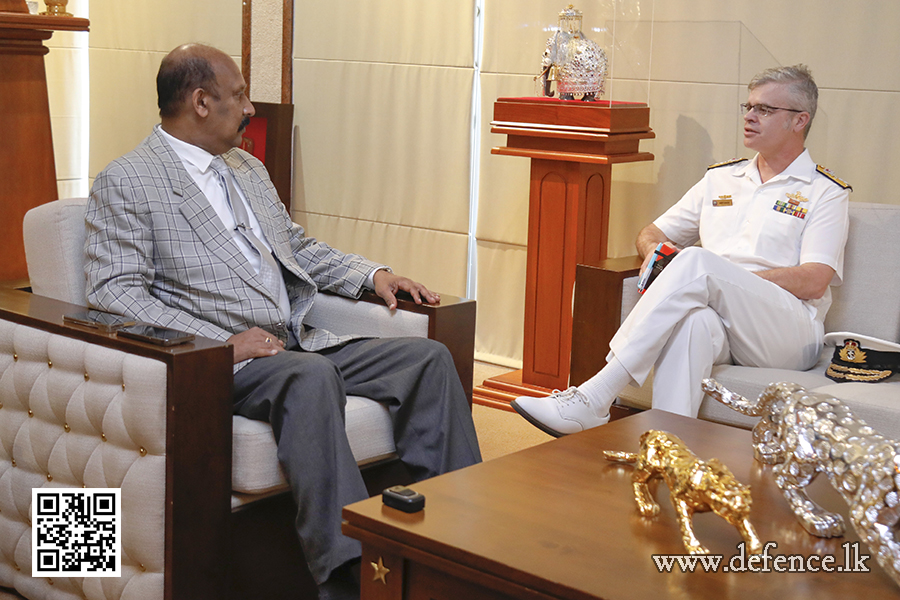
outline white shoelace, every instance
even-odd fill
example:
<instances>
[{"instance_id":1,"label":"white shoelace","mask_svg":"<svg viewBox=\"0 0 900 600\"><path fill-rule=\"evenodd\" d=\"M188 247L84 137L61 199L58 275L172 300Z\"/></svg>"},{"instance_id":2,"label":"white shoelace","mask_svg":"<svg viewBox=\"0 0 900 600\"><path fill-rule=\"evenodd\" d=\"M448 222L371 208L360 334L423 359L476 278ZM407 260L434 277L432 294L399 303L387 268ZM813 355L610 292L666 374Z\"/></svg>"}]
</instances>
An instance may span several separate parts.
<instances>
[{"instance_id":1,"label":"white shoelace","mask_svg":"<svg viewBox=\"0 0 900 600\"><path fill-rule=\"evenodd\" d=\"M563 391L554 389L550 396L556 400L561 405L567 405L576 402L580 402L590 407L590 403L586 396L579 391L574 385L566 390Z\"/></svg>"}]
</instances>

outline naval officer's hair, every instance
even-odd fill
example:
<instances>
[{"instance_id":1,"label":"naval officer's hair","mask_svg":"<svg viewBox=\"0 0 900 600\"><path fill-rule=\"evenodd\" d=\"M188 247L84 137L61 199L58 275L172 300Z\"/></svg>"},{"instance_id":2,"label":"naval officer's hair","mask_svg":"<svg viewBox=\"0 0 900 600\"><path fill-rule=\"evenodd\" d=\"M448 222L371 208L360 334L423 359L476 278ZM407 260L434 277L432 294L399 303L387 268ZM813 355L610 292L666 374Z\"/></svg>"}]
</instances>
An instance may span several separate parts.
<instances>
[{"instance_id":1,"label":"naval officer's hair","mask_svg":"<svg viewBox=\"0 0 900 600\"><path fill-rule=\"evenodd\" d=\"M770 68L756 74L749 84L747 89L751 90L768 83L788 84L792 101L796 105L787 107L804 111L810 114L810 120L804 130L804 139L808 135L811 124L814 119L817 110L818 88L808 67L804 63L791 66Z\"/></svg>"}]
</instances>

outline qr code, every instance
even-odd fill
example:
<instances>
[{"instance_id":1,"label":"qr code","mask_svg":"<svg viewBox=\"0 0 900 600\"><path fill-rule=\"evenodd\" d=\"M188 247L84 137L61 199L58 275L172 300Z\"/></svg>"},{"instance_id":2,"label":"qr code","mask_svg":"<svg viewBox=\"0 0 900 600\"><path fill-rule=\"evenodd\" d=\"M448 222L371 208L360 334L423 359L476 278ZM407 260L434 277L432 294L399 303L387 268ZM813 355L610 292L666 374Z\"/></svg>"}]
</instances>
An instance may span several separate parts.
<instances>
[{"instance_id":1,"label":"qr code","mask_svg":"<svg viewBox=\"0 0 900 600\"><path fill-rule=\"evenodd\" d=\"M120 536L121 490L116 488L49 489L36 487L32 492L33 529L32 548L32 577L64 577L68 576L121 577L121 541Z\"/></svg>"}]
</instances>

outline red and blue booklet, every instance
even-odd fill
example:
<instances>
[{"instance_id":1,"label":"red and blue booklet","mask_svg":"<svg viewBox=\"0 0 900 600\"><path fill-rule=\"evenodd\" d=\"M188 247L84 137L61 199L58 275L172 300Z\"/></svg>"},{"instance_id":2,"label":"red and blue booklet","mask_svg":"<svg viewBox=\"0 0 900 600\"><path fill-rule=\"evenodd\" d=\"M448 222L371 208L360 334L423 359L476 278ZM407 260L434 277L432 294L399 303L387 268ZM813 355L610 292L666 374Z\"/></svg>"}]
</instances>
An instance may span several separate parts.
<instances>
[{"instance_id":1,"label":"red and blue booklet","mask_svg":"<svg viewBox=\"0 0 900 600\"><path fill-rule=\"evenodd\" d=\"M638 282L638 291L642 295L655 279L669 263L674 257L678 253L678 249L666 243L660 243L654 251L654 255L651 262L642 274Z\"/></svg>"}]
</instances>

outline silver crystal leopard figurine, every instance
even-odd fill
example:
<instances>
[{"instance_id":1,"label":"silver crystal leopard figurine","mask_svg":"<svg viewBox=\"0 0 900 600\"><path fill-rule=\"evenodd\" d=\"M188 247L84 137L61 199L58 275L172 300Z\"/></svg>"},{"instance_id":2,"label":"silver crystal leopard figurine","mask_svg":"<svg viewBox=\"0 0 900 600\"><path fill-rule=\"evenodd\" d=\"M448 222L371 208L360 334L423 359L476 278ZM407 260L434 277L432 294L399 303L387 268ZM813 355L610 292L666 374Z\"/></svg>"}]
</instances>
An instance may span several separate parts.
<instances>
[{"instance_id":1,"label":"silver crystal leopard figurine","mask_svg":"<svg viewBox=\"0 0 900 600\"><path fill-rule=\"evenodd\" d=\"M751 432L756 460L773 465L776 481L797 518L806 531L821 538L843 535L844 525L841 515L826 511L809 498L805 488L822 472L848 504L850 520L857 533L875 555L878 562L899 586L900 584L900 545L897 534L900 523L900 443L886 438L853 414L843 402L827 395L810 392L794 383L777 383L769 385L757 399L748 399L730 391L711 379L705 379L702 384L704 391L715 399L745 415L762 417Z\"/></svg>"}]
</instances>

